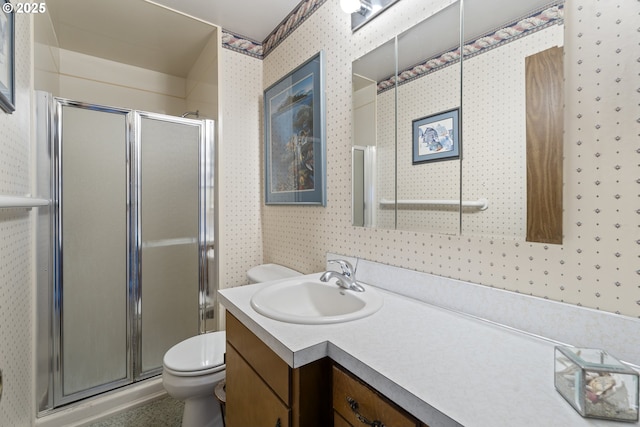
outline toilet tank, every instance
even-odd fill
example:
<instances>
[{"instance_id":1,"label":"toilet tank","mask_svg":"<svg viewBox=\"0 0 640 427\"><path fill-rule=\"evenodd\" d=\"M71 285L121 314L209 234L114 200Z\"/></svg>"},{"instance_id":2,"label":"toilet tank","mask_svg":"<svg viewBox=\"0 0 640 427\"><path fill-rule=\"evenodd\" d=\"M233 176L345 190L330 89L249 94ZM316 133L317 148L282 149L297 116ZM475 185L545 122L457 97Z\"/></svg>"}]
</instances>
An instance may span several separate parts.
<instances>
[{"instance_id":1,"label":"toilet tank","mask_svg":"<svg viewBox=\"0 0 640 427\"><path fill-rule=\"evenodd\" d=\"M264 264L253 267L247 271L247 276L250 284L253 283L260 283L275 280L283 279L302 275L302 273L281 265L275 264Z\"/></svg>"}]
</instances>

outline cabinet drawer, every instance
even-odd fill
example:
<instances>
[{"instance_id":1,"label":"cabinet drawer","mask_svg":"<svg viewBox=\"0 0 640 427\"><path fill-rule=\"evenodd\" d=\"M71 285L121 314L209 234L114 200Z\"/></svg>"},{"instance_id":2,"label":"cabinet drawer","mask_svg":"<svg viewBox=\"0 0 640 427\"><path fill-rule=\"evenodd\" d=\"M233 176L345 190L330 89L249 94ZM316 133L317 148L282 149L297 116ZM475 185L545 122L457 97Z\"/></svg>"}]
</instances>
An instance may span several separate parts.
<instances>
[{"instance_id":1,"label":"cabinet drawer","mask_svg":"<svg viewBox=\"0 0 640 427\"><path fill-rule=\"evenodd\" d=\"M346 421L338 412L334 411L333 413L334 419L333 427L354 427Z\"/></svg>"},{"instance_id":2,"label":"cabinet drawer","mask_svg":"<svg viewBox=\"0 0 640 427\"><path fill-rule=\"evenodd\" d=\"M232 346L227 348L226 359L226 426L231 427L245 427L249 426L256 427L290 427L290 412L288 408L272 391L238 353Z\"/></svg>"},{"instance_id":3,"label":"cabinet drawer","mask_svg":"<svg viewBox=\"0 0 640 427\"><path fill-rule=\"evenodd\" d=\"M253 368L257 373L274 391L286 405L291 405L290 394L290 369L288 365L263 342L247 328L235 317L227 311L226 318L226 331L227 340L245 359Z\"/></svg>"},{"instance_id":4,"label":"cabinet drawer","mask_svg":"<svg viewBox=\"0 0 640 427\"><path fill-rule=\"evenodd\" d=\"M357 409L359 413L370 421L378 421L389 427L416 427L420 425L418 421L369 387L342 369L334 365L333 370L333 408L337 412L349 423L354 426L362 424L351 407L349 401L350 400L357 402Z\"/></svg>"}]
</instances>

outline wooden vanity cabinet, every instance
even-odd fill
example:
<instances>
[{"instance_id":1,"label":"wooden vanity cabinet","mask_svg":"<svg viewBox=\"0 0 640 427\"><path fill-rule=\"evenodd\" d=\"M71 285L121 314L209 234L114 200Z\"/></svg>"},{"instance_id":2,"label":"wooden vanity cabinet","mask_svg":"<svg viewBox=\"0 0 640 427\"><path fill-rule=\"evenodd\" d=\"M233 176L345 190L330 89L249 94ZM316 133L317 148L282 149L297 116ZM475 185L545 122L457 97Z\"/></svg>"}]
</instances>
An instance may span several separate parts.
<instances>
[{"instance_id":1,"label":"wooden vanity cabinet","mask_svg":"<svg viewBox=\"0 0 640 427\"><path fill-rule=\"evenodd\" d=\"M334 427L354 427L362 425L366 421L371 425L391 427L428 427L393 403L366 384L338 365L333 365L332 373L333 379L332 393L333 399L333 415Z\"/></svg>"},{"instance_id":2,"label":"wooden vanity cabinet","mask_svg":"<svg viewBox=\"0 0 640 427\"><path fill-rule=\"evenodd\" d=\"M330 363L328 359L323 359L296 369L291 368L263 342L231 314L227 312L226 317L227 344L226 355L226 427L325 427L331 425L331 402Z\"/></svg>"},{"instance_id":3,"label":"wooden vanity cabinet","mask_svg":"<svg viewBox=\"0 0 640 427\"><path fill-rule=\"evenodd\" d=\"M226 317L226 427L357 427L363 425L352 407L357 407L358 414L370 421L382 422L376 425L388 427L428 427L340 366L325 358L296 369L291 368L259 338L228 311Z\"/></svg>"}]
</instances>

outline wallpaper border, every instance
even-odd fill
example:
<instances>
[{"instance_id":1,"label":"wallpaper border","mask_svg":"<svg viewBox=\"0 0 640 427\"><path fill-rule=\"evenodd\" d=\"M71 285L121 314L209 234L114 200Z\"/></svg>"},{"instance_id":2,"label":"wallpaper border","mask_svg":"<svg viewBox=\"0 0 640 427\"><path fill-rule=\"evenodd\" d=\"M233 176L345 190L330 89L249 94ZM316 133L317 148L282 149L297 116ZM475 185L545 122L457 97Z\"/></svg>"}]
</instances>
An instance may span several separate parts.
<instances>
[{"instance_id":1,"label":"wallpaper border","mask_svg":"<svg viewBox=\"0 0 640 427\"><path fill-rule=\"evenodd\" d=\"M303 0L267 37L263 42L259 42L223 29L222 40L222 47L260 59L263 59L295 30L300 25L316 11L327 0Z\"/></svg>"},{"instance_id":2,"label":"wallpaper border","mask_svg":"<svg viewBox=\"0 0 640 427\"><path fill-rule=\"evenodd\" d=\"M463 46L464 58L470 58L529 35L555 24L559 25L564 22L564 1L551 7L545 6L544 10L535 10L528 16L504 27L493 30ZM459 62L460 58L460 49L454 49L440 54L407 68L399 73L397 81L399 85L404 84ZM378 82L377 90L378 94L395 87L396 80L395 76L391 76Z\"/></svg>"}]
</instances>

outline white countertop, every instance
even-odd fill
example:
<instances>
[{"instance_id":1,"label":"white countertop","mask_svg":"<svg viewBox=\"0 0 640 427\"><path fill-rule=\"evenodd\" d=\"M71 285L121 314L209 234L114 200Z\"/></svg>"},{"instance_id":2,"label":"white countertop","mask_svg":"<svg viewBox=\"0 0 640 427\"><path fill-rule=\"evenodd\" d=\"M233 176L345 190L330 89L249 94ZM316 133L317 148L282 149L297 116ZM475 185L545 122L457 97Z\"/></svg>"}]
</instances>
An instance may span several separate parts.
<instances>
[{"instance_id":1,"label":"white countertop","mask_svg":"<svg viewBox=\"0 0 640 427\"><path fill-rule=\"evenodd\" d=\"M349 370L403 408L430 426L507 427L542 426L546 427L595 426L636 426L640 423L626 423L582 418L554 388L554 343L534 336L379 289L385 300L383 307L376 313L366 318L349 322L329 325L302 325L285 323L262 316L250 307L250 298L258 290L270 284L266 283L232 288L219 291L224 306L294 369L327 356ZM317 278L319 273L307 276Z\"/></svg>"}]
</instances>

